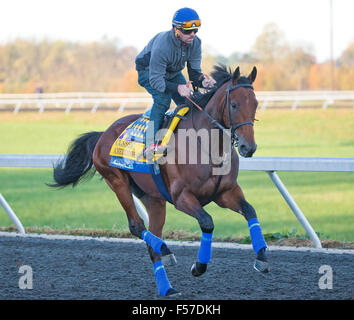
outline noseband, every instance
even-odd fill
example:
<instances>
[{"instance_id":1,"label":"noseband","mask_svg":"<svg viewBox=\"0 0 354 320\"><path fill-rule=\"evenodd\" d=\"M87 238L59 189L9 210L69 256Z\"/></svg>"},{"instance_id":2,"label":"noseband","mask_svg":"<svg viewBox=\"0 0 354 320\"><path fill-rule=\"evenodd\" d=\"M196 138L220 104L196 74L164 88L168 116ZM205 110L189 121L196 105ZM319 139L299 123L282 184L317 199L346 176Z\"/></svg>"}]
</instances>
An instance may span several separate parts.
<instances>
[{"instance_id":1,"label":"noseband","mask_svg":"<svg viewBox=\"0 0 354 320\"><path fill-rule=\"evenodd\" d=\"M242 84L238 84L234 86L231 86L232 81L230 81L227 87L226 92L226 97L225 102L222 109L222 113L221 114L223 115L225 107L226 106L227 106L228 112L228 119L229 127L231 130L231 142L236 148L238 139L236 132L237 129L242 126L247 125L254 125L254 121L246 121L232 125L231 118L231 111L230 96L230 92L237 89L241 87L252 88L250 89L254 90L252 84L248 84L246 83Z\"/></svg>"}]
</instances>

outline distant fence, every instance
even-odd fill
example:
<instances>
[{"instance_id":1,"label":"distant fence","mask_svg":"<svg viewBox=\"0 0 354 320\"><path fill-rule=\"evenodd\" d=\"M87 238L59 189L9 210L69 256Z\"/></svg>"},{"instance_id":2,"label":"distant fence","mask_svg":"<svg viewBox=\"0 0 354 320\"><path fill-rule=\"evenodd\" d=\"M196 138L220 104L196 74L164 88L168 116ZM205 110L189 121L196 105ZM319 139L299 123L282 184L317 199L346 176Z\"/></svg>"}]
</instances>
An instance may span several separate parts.
<instances>
[{"instance_id":1,"label":"distant fence","mask_svg":"<svg viewBox=\"0 0 354 320\"><path fill-rule=\"evenodd\" d=\"M322 248L321 243L317 235L308 221L280 179L275 171L300 171L341 172L354 172L354 158L319 158L297 157L255 157L253 158L240 158L240 170L250 170L263 171L267 172L271 179L278 189L299 221L307 232L315 247ZM0 167L53 167L53 163L64 157L63 155L8 155L2 154L0 157ZM0 192L0 204L4 209L16 226L20 233L25 233L24 229L21 223ZM133 198L138 211L148 225L148 216L145 209L137 198Z\"/></svg>"},{"instance_id":2,"label":"distant fence","mask_svg":"<svg viewBox=\"0 0 354 320\"><path fill-rule=\"evenodd\" d=\"M0 111L6 111L16 113L23 111L33 111L41 113L45 111L62 111L66 113L73 111L89 111L93 113L97 111L116 111L120 113L124 111L132 112L145 110L152 106L152 100L150 95L144 92L119 93L87 92L75 92L71 93L54 93L32 94L0 94ZM259 90L256 94L259 104L260 110L271 109L290 109L294 110L304 108L354 108L354 91L273 91L267 92Z\"/></svg>"}]
</instances>

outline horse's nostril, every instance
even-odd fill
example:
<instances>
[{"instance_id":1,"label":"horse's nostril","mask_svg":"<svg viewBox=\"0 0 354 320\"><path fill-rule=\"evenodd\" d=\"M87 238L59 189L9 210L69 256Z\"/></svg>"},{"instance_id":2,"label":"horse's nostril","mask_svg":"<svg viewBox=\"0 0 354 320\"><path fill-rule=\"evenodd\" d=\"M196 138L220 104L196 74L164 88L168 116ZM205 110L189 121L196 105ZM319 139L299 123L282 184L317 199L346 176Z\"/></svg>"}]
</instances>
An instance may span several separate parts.
<instances>
[{"instance_id":1,"label":"horse's nostril","mask_svg":"<svg viewBox=\"0 0 354 320\"><path fill-rule=\"evenodd\" d=\"M240 151L242 154L246 154L248 151L248 147L247 149L246 145L241 145L240 147Z\"/></svg>"},{"instance_id":2,"label":"horse's nostril","mask_svg":"<svg viewBox=\"0 0 354 320\"><path fill-rule=\"evenodd\" d=\"M251 157L255 151L256 149L256 144L254 148L251 147L246 144L241 144L243 145L240 145L239 149L240 155L242 155L244 157Z\"/></svg>"}]
</instances>

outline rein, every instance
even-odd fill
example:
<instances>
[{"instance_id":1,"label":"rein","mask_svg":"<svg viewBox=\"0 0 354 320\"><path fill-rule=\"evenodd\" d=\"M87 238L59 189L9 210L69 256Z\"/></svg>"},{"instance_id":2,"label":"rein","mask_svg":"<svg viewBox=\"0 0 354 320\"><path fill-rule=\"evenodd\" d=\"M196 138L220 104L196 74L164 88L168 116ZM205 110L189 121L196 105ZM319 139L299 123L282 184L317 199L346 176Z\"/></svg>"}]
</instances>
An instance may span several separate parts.
<instances>
[{"instance_id":1,"label":"rein","mask_svg":"<svg viewBox=\"0 0 354 320\"><path fill-rule=\"evenodd\" d=\"M229 126L231 130L231 142L236 148L238 139L236 132L236 130L240 127L244 125L254 125L254 121L246 121L236 124L232 125L231 121L231 117L230 96L230 92L237 89L241 87L246 87L250 88L254 91L254 87L250 84L244 83L246 84L238 84L234 86L231 87L231 81L230 81L227 87L226 92L226 97L225 102L223 106L221 114L225 113L224 112L225 106L227 106L228 110L228 118ZM196 103L188 96L185 96L188 100L208 117L212 124L216 126L222 131L228 135L229 135L229 133L225 127L221 125L221 124L202 108Z\"/></svg>"},{"instance_id":2,"label":"rein","mask_svg":"<svg viewBox=\"0 0 354 320\"><path fill-rule=\"evenodd\" d=\"M185 97L195 106L201 111L208 117L212 124L214 124L221 130L227 132L225 127L223 126L215 119L196 103L188 96Z\"/></svg>"}]
</instances>

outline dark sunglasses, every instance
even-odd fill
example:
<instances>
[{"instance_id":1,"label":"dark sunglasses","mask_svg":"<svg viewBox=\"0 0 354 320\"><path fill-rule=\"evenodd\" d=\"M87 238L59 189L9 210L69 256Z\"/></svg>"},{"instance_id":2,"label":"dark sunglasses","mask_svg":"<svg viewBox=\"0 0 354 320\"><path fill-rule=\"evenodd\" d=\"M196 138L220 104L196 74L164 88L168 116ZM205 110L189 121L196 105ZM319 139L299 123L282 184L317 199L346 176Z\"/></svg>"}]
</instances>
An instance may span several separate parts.
<instances>
[{"instance_id":1,"label":"dark sunglasses","mask_svg":"<svg viewBox=\"0 0 354 320\"><path fill-rule=\"evenodd\" d=\"M188 29L190 30L183 29L179 29L183 34L188 35L186 34L191 34L193 31L195 34L199 31L198 30L197 28L193 29Z\"/></svg>"}]
</instances>

